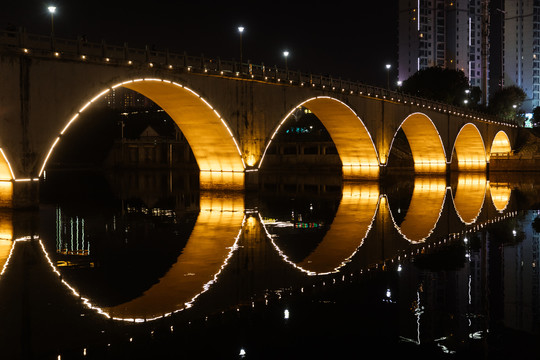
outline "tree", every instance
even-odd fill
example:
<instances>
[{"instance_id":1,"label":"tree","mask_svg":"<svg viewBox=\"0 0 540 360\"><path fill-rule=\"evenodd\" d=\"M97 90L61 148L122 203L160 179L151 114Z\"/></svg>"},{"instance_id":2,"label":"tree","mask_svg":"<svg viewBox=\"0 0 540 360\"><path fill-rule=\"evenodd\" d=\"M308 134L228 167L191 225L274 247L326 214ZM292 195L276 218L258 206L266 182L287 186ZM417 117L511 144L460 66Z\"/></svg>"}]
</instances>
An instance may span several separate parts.
<instances>
[{"instance_id":1,"label":"tree","mask_svg":"<svg viewBox=\"0 0 540 360\"><path fill-rule=\"evenodd\" d=\"M429 67L418 71L409 78L403 82L402 89L405 92L413 95L447 103L452 105L463 106L464 101L467 97L466 90L469 89L469 82L463 71L447 69L440 67Z\"/></svg>"},{"instance_id":2,"label":"tree","mask_svg":"<svg viewBox=\"0 0 540 360\"><path fill-rule=\"evenodd\" d=\"M525 92L519 86L508 86L494 92L490 98L488 109L490 113L495 114L506 119L516 119L521 105L526 98Z\"/></svg>"},{"instance_id":3,"label":"tree","mask_svg":"<svg viewBox=\"0 0 540 360\"><path fill-rule=\"evenodd\" d=\"M540 106L538 106L533 109L533 115L532 120L533 124L538 124L540 123ZM534 126L536 125L532 125Z\"/></svg>"}]
</instances>

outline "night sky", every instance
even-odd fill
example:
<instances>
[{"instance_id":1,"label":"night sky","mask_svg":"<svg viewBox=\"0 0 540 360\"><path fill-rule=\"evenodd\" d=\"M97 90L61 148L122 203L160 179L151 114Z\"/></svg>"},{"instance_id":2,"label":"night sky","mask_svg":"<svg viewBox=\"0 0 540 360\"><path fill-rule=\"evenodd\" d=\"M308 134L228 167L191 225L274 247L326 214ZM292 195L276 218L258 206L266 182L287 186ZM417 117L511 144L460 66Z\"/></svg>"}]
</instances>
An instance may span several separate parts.
<instances>
[{"instance_id":1,"label":"night sky","mask_svg":"<svg viewBox=\"0 0 540 360\"><path fill-rule=\"evenodd\" d=\"M132 47L154 46L158 50L168 49L172 52L185 52L194 56L219 57L225 60L240 58L240 42L237 27L242 24L246 29L242 37L243 59L269 66L275 65L284 67L283 50L289 50L288 66L290 70L297 70L361 81L370 84L384 86L386 82L386 70L383 64L393 63L393 76L397 76L397 0L385 0L350 2L338 1L298 4L290 2L269 1L265 2L255 1L245 3L238 1L209 2L205 1L110 1L97 0L89 1L58 0L53 3L58 8L53 20L56 37L75 38L79 35L86 35L88 41L99 42L103 40L112 45L123 45L125 41ZM5 29L9 25L26 28L27 32L46 35L50 34L51 19L46 7L51 3L41 0L21 0L3 4L0 14L0 26Z\"/></svg>"}]
</instances>

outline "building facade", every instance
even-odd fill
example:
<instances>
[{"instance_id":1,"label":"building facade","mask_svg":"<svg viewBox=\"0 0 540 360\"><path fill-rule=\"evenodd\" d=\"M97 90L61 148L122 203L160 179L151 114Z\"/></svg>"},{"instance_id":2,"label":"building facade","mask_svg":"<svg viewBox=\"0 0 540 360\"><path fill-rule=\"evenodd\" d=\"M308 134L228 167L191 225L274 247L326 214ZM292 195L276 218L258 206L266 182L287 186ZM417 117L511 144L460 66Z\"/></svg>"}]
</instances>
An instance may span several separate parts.
<instances>
[{"instance_id":1,"label":"building facade","mask_svg":"<svg viewBox=\"0 0 540 360\"><path fill-rule=\"evenodd\" d=\"M487 10L487 0L399 0L399 61L398 68L400 81L404 81L421 69L436 66L463 71L471 86L478 86L486 95L488 91L487 80L489 76L487 58L488 54L487 45L483 40L487 30L484 15Z\"/></svg>"},{"instance_id":2,"label":"building facade","mask_svg":"<svg viewBox=\"0 0 540 360\"><path fill-rule=\"evenodd\" d=\"M504 71L503 86L510 86L514 85L522 88L527 97L522 106L522 110L526 112L531 112L535 107L540 105L540 0L505 0L504 7L504 48L503 52L504 64Z\"/></svg>"}]
</instances>

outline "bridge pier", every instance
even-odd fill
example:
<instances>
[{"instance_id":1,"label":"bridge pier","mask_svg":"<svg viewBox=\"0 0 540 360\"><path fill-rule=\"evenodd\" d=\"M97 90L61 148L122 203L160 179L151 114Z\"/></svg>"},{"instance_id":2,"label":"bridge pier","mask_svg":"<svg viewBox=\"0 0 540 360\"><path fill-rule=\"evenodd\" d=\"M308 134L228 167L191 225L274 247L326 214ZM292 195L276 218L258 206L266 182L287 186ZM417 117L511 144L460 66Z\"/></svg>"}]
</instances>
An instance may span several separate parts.
<instances>
[{"instance_id":1,"label":"bridge pier","mask_svg":"<svg viewBox=\"0 0 540 360\"><path fill-rule=\"evenodd\" d=\"M14 209L30 209L39 207L39 181L14 181L13 186L11 206Z\"/></svg>"}]
</instances>

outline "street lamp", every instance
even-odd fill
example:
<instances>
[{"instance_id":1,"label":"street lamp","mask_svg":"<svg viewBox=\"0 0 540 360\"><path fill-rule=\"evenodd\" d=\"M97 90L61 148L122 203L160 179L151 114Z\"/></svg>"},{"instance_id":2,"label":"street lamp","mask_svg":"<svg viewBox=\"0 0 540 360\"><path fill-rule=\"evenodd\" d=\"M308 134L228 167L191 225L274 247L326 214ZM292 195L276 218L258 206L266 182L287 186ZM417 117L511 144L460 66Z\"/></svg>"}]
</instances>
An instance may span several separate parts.
<instances>
[{"instance_id":1,"label":"street lamp","mask_svg":"<svg viewBox=\"0 0 540 360\"><path fill-rule=\"evenodd\" d=\"M48 11L50 12L51 16L51 36L54 36L54 15L56 11L56 6L48 6Z\"/></svg>"},{"instance_id":2,"label":"street lamp","mask_svg":"<svg viewBox=\"0 0 540 360\"><path fill-rule=\"evenodd\" d=\"M391 64L386 64L385 67L386 65L387 73L387 89L391 88L390 87L389 84L390 84L389 79L389 73L391 66Z\"/></svg>"},{"instance_id":3,"label":"street lamp","mask_svg":"<svg viewBox=\"0 0 540 360\"><path fill-rule=\"evenodd\" d=\"M287 59L289 55L289 51L285 51L284 50L283 55L285 59L285 68L287 76L288 79L288 70Z\"/></svg>"},{"instance_id":4,"label":"street lamp","mask_svg":"<svg viewBox=\"0 0 540 360\"><path fill-rule=\"evenodd\" d=\"M243 59L242 42L242 35L245 28L243 26L239 26L238 29L239 34L240 38L240 67L242 68Z\"/></svg>"}]
</instances>

